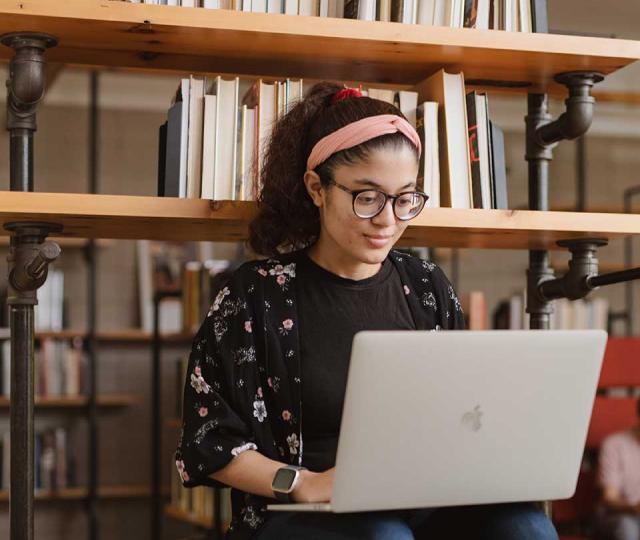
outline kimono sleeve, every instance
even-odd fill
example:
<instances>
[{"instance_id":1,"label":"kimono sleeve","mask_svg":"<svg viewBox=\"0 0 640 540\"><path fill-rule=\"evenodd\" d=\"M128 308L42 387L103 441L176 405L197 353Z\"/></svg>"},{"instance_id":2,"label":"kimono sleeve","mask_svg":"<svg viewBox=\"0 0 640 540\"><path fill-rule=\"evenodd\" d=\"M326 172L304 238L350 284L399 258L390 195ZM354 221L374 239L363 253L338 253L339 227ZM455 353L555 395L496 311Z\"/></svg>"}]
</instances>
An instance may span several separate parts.
<instances>
[{"instance_id":1,"label":"kimono sleeve","mask_svg":"<svg viewBox=\"0 0 640 540\"><path fill-rule=\"evenodd\" d=\"M442 270L439 266L435 265L431 272L433 277L436 297L439 308L441 328L445 330L465 330L465 324L464 313L457 295L452 285Z\"/></svg>"},{"instance_id":2,"label":"kimono sleeve","mask_svg":"<svg viewBox=\"0 0 640 540\"><path fill-rule=\"evenodd\" d=\"M232 383L232 360L229 356L227 347L220 343L220 324L231 327L237 322L238 308L243 303L225 287L219 293L211 309L194 339L189 358L183 395L183 427L175 456L176 464L183 486L192 487L203 485L219 487L224 485L212 479L210 475L223 468L238 454L249 449L257 450L255 439L249 424L243 420L242 415L233 404ZM230 327L224 336L225 343L233 342L235 332Z\"/></svg>"}]
</instances>

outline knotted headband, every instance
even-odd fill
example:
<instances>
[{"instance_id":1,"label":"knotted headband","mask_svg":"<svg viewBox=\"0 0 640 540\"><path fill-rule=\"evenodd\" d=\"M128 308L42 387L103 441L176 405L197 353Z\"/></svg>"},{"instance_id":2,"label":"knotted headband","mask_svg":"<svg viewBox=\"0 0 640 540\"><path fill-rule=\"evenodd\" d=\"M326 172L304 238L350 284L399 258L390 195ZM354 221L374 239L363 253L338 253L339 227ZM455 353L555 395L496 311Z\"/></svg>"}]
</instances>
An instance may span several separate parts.
<instances>
[{"instance_id":1,"label":"knotted headband","mask_svg":"<svg viewBox=\"0 0 640 540\"><path fill-rule=\"evenodd\" d=\"M391 114L384 114L364 118L351 123L320 139L314 146L307 160L307 172L312 170L327 159L333 154L339 151L356 146L366 141L382 135L400 132L412 142L420 155L422 150L419 136L411 124L399 116Z\"/></svg>"}]
</instances>

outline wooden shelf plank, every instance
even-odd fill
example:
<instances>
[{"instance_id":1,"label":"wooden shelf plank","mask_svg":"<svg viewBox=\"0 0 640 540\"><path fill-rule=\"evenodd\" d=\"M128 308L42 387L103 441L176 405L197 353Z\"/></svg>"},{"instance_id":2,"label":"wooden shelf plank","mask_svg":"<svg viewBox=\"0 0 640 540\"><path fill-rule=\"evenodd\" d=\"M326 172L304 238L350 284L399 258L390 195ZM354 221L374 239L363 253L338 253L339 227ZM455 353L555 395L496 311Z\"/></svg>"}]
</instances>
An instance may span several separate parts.
<instances>
[{"instance_id":1,"label":"wooden shelf plank","mask_svg":"<svg viewBox=\"0 0 640 540\"><path fill-rule=\"evenodd\" d=\"M80 238L67 238L51 237L50 240L56 241L63 248L85 248L88 244L88 240ZM114 242L110 240L99 239L96 243L96 247L100 248L113 246ZM9 246L9 237L0 237L0 247Z\"/></svg>"},{"instance_id":2,"label":"wooden shelf plank","mask_svg":"<svg viewBox=\"0 0 640 540\"><path fill-rule=\"evenodd\" d=\"M99 65L267 76L309 77L414 84L441 67L454 71L462 69L470 81L528 91L557 87L551 78L557 73L578 70L593 70L609 74L640 58L640 42L589 37L485 31L314 17L307 17L150 5L98 0L0 0L0 33L22 30L49 32L59 38L59 45L47 52L48 60L70 64ZM10 57L11 51L4 46L0 53L5 58Z\"/></svg>"},{"instance_id":3,"label":"wooden shelf plank","mask_svg":"<svg viewBox=\"0 0 640 540\"><path fill-rule=\"evenodd\" d=\"M152 338L152 334L140 329L122 329L120 330L98 331L96 337L99 342L121 343L149 343ZM88 333L83 330L68 329L60 331L46 331L36 332L36 338L65 339L72 339L76 337L85 338ZM185 332L169 333L161 335L161 341L171 343L190 343L193 339L195 333ZM0 339L9 337L8 329L0 329Z\"/></svg>"},{"instance_id":4,"label":"wooden shelf plank","mask_svg":"<svg viewBox=\"0 0 640 540\"><path fill-rule=\"evenodd\" d=\"M149 497L151 493L150 487L143 485L106 485L98 487L98 497L102 499L115 499L144 498ZM88 495L88 489L84 487L71 487L53 491L37 491L35 494L35 501L63 501L80 500L85 499ZM5 503L9 501L9 492L3 489L0 493L0 502Z\"/></svg>"},{"instance_id":5,"label":"wooden shelf plank","mask_svg":"<svg viewBox=\"0 0 640 540\"><path fill-rule=\"evenodd\" d=\"M184 241L206 240L213 241L246 241L248 224L255 212L255 205L251 202L219 201L152 197L42 193L0 192L0 219L2 223L25 220L45 221L64 224L62 236L104 238L139 238ZM604 237L610 240L640 233L640 215L573 212L546 212L519 210L469 210L439 208L424 210L420 216L412 221L399 244L407 246L453 247L511 249L556 249L557 240L590 237ZM3 228L0 234L8 234Z\"/></svg>"},{"instance_id":6,"label":"wooden shelf plank","mask_svg":"<svg viewBox=\"0 0 640 540\"><path fill-rule=\"evenodd\" d=\"M86 407L88 401L88 397L84 395L76 396L53 396L49 397L35 396L35 408L44 408L48 409L57 408L79 408ZM122 394L104 394L97 397L97 403L98 407L105 407L114 408L130 406L138 402L137 396ZM10 400L4 396L0 396L0 410L10 408Z\"/></svg>"}]
</instances>

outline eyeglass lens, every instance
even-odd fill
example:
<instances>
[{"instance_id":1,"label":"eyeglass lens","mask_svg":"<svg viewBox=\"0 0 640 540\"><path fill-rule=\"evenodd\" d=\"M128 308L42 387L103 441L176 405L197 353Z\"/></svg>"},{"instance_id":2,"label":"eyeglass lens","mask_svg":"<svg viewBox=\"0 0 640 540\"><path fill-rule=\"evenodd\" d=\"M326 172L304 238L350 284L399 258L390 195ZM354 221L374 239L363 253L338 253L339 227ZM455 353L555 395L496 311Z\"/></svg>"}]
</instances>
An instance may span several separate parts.
<instances>
[{"instance_id":1,"label":"eyeglass lens","mask_svg":"<svg viewBox=\"0 0 640 540\"><path fill-rule=\"evenodd\" d=\"M354 210L357 215L362 218L369 218L373 217L381 211L385 204L386 198L384 194L377 191L372 190L362 192L357 195L354 204ZM395 201L393 206L394 212L397 218L403 220L410 219L418 214L426 202L424 196L419 193L410 192L401 195Z\"/></svg>"}]
</instances>

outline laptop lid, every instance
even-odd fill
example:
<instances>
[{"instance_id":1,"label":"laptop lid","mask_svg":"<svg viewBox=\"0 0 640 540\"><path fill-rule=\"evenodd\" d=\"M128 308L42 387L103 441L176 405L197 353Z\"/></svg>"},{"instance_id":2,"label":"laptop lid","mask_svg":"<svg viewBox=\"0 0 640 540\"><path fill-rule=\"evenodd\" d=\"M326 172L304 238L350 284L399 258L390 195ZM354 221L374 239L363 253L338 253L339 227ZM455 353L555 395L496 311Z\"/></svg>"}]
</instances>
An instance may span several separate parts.
<instances>
[{"instance_id":1,"label":"laptop lid","mask_svg":"<svg viewBox=\"0 0 640 540\"><path fill-rule=\"evenodd\" d=\"M605 331L532 331L365 331L354 336L337 456L332 508L338 512L562 499L570 497L575 489L607 336Z\"/></svg>"}]
</instances>

